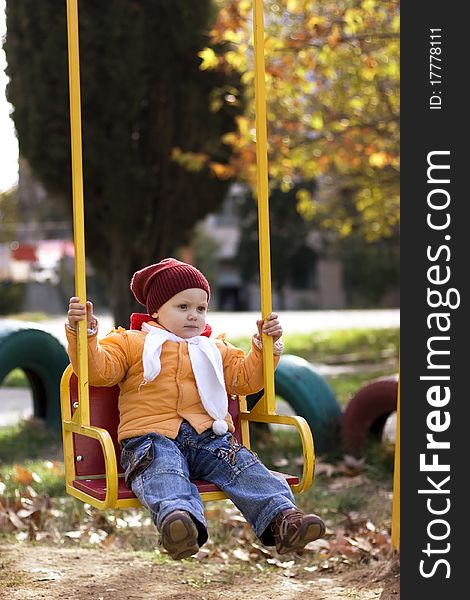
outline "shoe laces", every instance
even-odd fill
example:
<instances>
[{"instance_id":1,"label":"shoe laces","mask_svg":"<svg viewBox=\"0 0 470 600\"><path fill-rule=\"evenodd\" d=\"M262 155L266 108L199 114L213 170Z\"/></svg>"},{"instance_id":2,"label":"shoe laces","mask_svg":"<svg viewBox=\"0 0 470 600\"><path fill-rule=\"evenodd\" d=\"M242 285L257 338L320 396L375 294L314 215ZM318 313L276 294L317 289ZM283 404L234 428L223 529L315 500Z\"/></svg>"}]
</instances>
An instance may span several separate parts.
<instances>
[{"instance_id":1,"label":"shoe laces","mask_svg":"<svg viewBox=\"0 0 470 600\"><path fill-rule=\"evenodd\" d=\"M301 526L302 520L305 516L303 512L299 510L295 509L287 509L277 514L273 522L273 531L274 535L278 535L282 538L287 534L289 529L292 528L296 529Z\"/></svg>"}]
</instances>

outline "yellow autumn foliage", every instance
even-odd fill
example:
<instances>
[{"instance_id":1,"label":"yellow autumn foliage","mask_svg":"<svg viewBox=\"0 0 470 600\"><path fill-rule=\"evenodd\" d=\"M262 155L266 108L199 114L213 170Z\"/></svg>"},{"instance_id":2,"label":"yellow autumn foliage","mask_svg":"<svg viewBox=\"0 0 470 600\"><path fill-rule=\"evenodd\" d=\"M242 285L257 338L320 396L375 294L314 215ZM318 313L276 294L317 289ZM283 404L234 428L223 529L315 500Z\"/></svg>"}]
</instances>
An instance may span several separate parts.
<instances>
[{"instance_id":1,"label":"yellow autumn foliage","mask_svg":"<svg viewBox=\"0 0 470 600\"><path fill-rule=\"evenodd\" d=\"M321 201L314 203L302 193L297 199L297 209L307 218L316 218L322 227L330 228L343 237L362 230L367 240L393 235L399 225L399 49L400 5L392 0L264 0L266 42L265 46L270 182L288 189L297 181L317 179L320 183L331 180L336 183L319 194ZM254 106L251 2L219 0L220 12L211 34L214 42L224 40L230 43L217 58L204 50L200 55L203 60L201 68L218 68L238 71L244 86L245 112L238 120L238 131L225 137L225 142L231 145L234 152L231 165L236 176L255 186L255 110ZM345 202L340 195L345 188L354 202ZM370 198L365 207L364 197Z\"/></svg>"}]
</instances>

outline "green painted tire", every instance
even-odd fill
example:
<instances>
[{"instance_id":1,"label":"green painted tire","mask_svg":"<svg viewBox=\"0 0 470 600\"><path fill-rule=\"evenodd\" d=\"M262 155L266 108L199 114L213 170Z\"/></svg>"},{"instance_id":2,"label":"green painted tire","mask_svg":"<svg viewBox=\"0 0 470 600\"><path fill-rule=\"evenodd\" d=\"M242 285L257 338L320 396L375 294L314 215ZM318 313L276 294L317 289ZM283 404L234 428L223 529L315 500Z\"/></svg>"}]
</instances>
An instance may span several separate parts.
<instances>
[{"instance_id":1,"label":"green painted tire","mask_svg":"<svg viewBox=\"0 0 470 600\"><path fill-rule=\"evenodd\" d=\"M52 429L60 429L61 425L60 398L60 381L63 371L69 363L69 359L64 347L58 339L43 329L38 328L37 324L4 319L0 321L0 385L8 373L14 369L22 369L27 377L33 394L33 411L34 417L43 419L48 427Z\"/></svg>"},{"instance_id":2,"label":"green painted tire","mask_svg":"<svg viewBox=\"0 0 470 600\"><path fill-rule=\"evenodd\" d=\"M316 454L325 453L337 447L342 410L333 391L327 382L318 374L310 363L301 357L286 354L282 356L275 372L275 393L288 403L296 415L302 416L307 421L312 432ZM262 395L263 391L259 393L248 397L248 407L251 408Z\"/></svg>"}]
</instances>

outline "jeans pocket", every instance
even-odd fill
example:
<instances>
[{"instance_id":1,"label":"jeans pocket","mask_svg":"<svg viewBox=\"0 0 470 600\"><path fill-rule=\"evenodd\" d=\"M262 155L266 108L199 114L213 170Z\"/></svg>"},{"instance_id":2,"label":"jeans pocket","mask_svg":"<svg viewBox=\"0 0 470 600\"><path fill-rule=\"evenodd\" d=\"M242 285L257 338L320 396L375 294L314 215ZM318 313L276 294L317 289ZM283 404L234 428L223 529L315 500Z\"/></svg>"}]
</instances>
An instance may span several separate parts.
<instances>
[{"instance_id":1,"label":"jeans pocket","mask_svg":"<svg viewBox=\"0 0 470 600\"><path fill-rule=\"evenodd\" d=\"M124 476L126 485L130 487L131 481L146 470L153 461L154 457L154 452L152 440L151 438L144 438L141 442L137 444L134 442L129 443L124 446L121 452L121 464L124 470Z\"/></svg>"},{"instance_id":2,"label":"jeans pocket","mask_svg":"<svg viewBox=\"0 0 470 600\"><path fill-rule=\"evenodd\" d=\"M247 469L260 462L256 454L241 445L232 435L228 440L228 444L225 444L218 448L214 453L217 458L225 462L229 468L229 478L231 482Z\"/></svg>"}]
</instances>

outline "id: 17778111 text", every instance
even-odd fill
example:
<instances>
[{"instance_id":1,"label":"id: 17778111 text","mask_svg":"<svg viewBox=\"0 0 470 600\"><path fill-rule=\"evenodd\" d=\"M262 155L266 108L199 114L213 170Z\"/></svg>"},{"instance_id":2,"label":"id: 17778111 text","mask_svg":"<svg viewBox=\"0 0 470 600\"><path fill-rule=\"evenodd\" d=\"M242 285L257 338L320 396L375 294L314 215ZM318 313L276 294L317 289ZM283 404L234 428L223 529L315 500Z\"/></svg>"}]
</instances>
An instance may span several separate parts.
<instances>
[{"instance_id":1,"label":"id: 17778111 text","mask_svg":"<svg viewBox=\"0 0 470 600\"><path fill-rule=\"evenodd\" d=\"M429 81L432 88L432 92L429 101L429 108L432 110L438 110L442 108L442 30L439 28L431 28L429 31Z\"/></svg>"}]
</instances>

